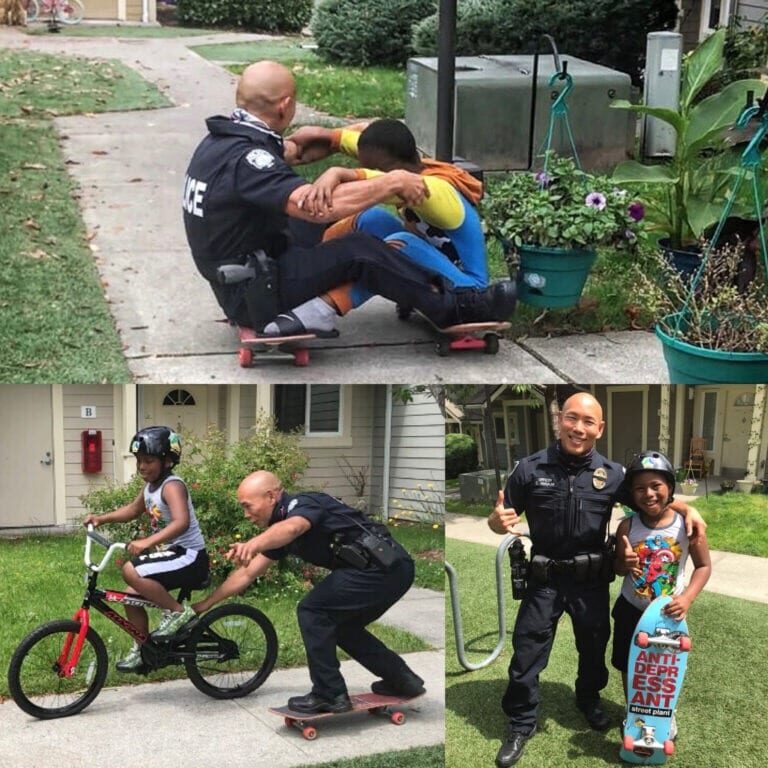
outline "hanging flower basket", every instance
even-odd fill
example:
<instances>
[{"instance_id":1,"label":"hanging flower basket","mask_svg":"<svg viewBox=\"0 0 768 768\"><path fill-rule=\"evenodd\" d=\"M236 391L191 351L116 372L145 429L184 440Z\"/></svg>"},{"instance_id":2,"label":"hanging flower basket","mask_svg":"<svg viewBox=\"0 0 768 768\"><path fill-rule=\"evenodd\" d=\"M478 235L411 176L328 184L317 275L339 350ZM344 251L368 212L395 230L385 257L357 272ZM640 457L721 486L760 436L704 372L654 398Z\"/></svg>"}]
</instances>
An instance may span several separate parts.
<instances>
[{"instance_id":1,"label":"hanging flower basket","mask_svg":"<svg viewBox=\"0 0 768 768\"><path fill-rule=\"evenodd\" d=\"M681 490L684 495L695 495L696 491L698 487L698 482L694 480L686 480L681 483Z\"/></svg>"},{"instance_id":2,"label":"hanging flower basket","mask_svg":"<svg viewBox=\"0 0 768 768\"><path fill-rule=\"evenodd\" d=\"M518 249L520 263L517 275L519 300L533 306L551 308L563 308L575 306L579 300L596 255L595 250L551 247L541 247L523 244Z\"/></svg>"}]
</instances>

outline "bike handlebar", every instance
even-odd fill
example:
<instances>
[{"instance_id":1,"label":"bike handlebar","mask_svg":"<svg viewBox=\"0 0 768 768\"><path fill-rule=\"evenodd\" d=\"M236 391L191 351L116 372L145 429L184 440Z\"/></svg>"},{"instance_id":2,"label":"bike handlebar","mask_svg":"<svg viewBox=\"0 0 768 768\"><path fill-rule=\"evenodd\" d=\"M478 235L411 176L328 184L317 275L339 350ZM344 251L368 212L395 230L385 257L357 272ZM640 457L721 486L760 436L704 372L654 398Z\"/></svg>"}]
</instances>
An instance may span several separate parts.
<instances>
[{"instance_id":1,"label":"bike handlebar","mask_svg":"<svg viewBox=\"0 0 768 768\"><path fill-rule=\"evenodd\" d=\"M116 550L121 549L126 549L126 544L119 542L111 542L106 538L97 532L92 524L88 524L86 529L87 535L84 559L85 564L88 569L97 573L102 571L108 564ZM95 541L107 549L107 551L99 564L95 565L92 561L91 556L91 549L92 541Z\"/></svg>"}]
</instances>

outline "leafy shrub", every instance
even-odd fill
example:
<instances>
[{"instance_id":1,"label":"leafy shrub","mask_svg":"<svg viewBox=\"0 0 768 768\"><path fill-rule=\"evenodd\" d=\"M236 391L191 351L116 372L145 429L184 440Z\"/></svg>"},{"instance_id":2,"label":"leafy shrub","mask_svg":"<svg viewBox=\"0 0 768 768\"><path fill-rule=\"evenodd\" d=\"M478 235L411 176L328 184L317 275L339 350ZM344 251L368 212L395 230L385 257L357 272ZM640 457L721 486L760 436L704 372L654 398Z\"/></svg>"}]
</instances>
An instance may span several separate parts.
<instances>
[{"instance_id":1,"label":"leafy shrub","mask_svg":"<svg viewBox=\"0 0 768 768\"><path fill-rule=\"evenodd\" d=\"M543 34L551 34L562 52L616 69L630 74L636 83L640 80L648 32L674 28L678 11L675 0L574 0L568 3L561 3L550 0L463 0L457 7L457 55L503 54L530 53ZM413 50L420 55L436 55L438 18L435 14L415 26L412 42Z\"/></svg>"},{"instance_id":2,"label":"leafy shrub","mask_svg":"<svg viewBox=\"0 0 768 768\"><path fill-rule=\"evenodd\" d=\"M286 489L293 488L308 464L307 455L300 449L297 435L277 432L272 419L261 416L248 435L233 445L229 445L226 433L211 426L205 435L183 434L183 459L175 471L187 484L206 543L211 562L212 577L222 580L232 569L232 565L222 557L235 540L247 540L258 532L251 522L244 518L236 496L237 488L242 479L258 468L278 475ZM94 490L81 498L89 512L98 513L108 512L134 499L143 486L138 476L127 483ZM109 535L114 540L128 541L149 533L145 515L138 520L125 524L110 526ZM281 560L281 569L289 567L300 572L297 565L285 566Z\"/></svg>"},{"instance_id":3,"label":"leafy shrub","mask_svg":"<svg viewBox=\"0 0 768 768\"><path fill-rule=\"evenodd\" d=\"M456 478L460 474L477 470L478 466L477 457L477 447L473 438L467 434L447 433L445 439L446 479Z\"/></svg>"},{"instance_id":4,"label":"leafy shrub","mask_svg":"<svg viewBox=\"0 0 768 768\"><path fill-rule=\"evenodd\" d=\"M181 23L190 26L213 27L237 27L249 30L299 32L310 20L313 0L178 0L178 18Z\"/></svg>"},{"instance_id":5,"label":"leafy shrub","mask_svg":"<svg viewBox=\"0 0 768 768\"><path fill-rule=\"evenodd\" d=\"M311 26L320 57L328 61L348 65L368 66L374 64L403 65L412 53L410 44L413 25L436 10L436 0L325 0L316 7L312 17Z\"/></svg>"}]
</instances>

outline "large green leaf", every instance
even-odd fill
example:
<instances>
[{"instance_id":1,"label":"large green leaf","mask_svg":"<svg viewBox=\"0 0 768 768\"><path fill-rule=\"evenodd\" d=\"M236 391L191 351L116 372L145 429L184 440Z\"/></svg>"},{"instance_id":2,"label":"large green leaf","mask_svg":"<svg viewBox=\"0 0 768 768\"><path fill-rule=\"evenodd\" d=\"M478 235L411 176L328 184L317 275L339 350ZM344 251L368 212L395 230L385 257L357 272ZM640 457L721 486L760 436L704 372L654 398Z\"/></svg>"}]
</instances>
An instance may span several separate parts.
<instances>
[{"instance_id":1,"label":"large green leaf","mask_svg":"<svg viewBox=\"0 0 768 768\"><path fill-rule=\"evenodd\" d=\"M711 35L694 50L687 58L681 92L681 112L687 111L698 93L709 80L722 68L724 61L723 51L726 32L725 28L721 28Z\"/></svg>"},{"instance_id":2,"label":"large green leaf","mask_svg":"<svg viewBox=\"0 0 768 768\"><path fill-rule=\"evenodd\" d=\"M624 161L616 166L611 178L616 182L622 184L645 183L674 183L678 180L669 166L661 165L644 165L635 161Z\"/></svg>"},{"instance_id":3,"label":"large green leaf","mask_svg":"<svg viewBox=\"0 0 768 768\"><path fill-rule=\"evenodd\" d=\"M733 125L746 103L746 93L753 90L756 98L762 97L766 90L766 84L759 80L739 80L728 85L722 91L703 100L691 110L687 128L684 134L683 142L686 154L691 155L713 144L717 144L722 132Z\"/></svg>"},{"instance_id":4,"label":"large green leaf","mask_svg":"<svg viewBox=\"0 0 768 768\"><path fill-rule=\"evenodd\" d=\"M713 203L708 200L693 195L689 195L687 201L687 214L688 222L695 237L699 238L707 227L715 223L719 220L723 209L723 205L718 203Z\"/></svg>"},{"instance_id":5,"label":"large green leaf","mask_svg":"<svg viewBox=\"0 0 768 768\"><path fill-rule=\"evenodd\" d=\"M633 104L625 100L619 100L612 102L611 107L622 109L630 109L633 111L655 117L672 126L678 134L685 129L685 122L680 113L675 110L663 107L654 107L645 105Z\"/></svg>"}]
</instances>

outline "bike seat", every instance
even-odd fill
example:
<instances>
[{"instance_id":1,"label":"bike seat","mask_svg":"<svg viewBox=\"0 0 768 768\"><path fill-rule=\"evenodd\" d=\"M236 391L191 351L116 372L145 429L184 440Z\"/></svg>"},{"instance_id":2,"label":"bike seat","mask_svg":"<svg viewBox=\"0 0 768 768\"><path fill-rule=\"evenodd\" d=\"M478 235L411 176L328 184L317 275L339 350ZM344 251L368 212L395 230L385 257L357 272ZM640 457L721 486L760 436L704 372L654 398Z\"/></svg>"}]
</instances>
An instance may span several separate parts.
<instances>
[{"instance_id":1,"label":"bike seat","mask_svg":"<svg viewBox=\"0 0 768 768\"><path fill-rule=\"evenodd\" d=\"M211 578L210 573L203 582L194 587L182 587L179 591L177 601L180 603L189 599L193 591L207 589L211 584Z\"/></svg>"}]
</instances>

